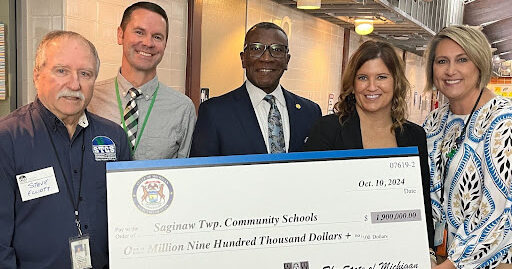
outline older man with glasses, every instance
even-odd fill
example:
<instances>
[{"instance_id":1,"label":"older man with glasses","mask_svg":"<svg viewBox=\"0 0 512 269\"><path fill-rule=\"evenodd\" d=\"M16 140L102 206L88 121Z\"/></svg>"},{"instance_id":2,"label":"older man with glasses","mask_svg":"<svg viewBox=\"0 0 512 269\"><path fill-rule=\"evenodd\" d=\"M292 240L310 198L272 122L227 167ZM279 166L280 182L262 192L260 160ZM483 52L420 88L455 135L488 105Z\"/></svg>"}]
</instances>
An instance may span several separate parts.
<instances>
[{"instance_id":1,"label":"older man with glasses","mask_svg":"<svg viewBox=\"0 0 512 269\"><path fill-rule=\"evenodd\" d=\"M190 156L215 156L268 153L279 153L301 151L309 133L310 127L321 115L320 107L316 103L296 95L284 89L279 82L288 65L290 58L287 35L280 27L272 23L264 22L255 25L249 29L245 37L244 48L240 54L242 65L246 70L247 81L240 87L226 94L209 100L201 104L198 114L198 118L193 136L192 146Z\"/></svg>"}]
</instances>

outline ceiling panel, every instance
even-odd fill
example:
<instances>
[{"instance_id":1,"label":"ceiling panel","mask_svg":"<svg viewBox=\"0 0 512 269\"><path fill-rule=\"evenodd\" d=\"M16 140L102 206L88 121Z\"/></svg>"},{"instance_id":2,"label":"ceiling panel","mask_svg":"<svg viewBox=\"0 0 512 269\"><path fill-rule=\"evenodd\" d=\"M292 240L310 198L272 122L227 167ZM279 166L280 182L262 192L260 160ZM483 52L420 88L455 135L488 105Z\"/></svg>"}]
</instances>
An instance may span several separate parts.
<instances>
[{"instance_id":1,"label":"ceiling panel","mask_svg":"<svg viewBox=\"0 0 512 269\"><path fill-rule=\"evenodd\" d=\"M503 19L488 25L484 26L483 31L486 35L491 43L493 43L504 40L512 38L512 16L511 18ZM512 13L512 9L510 9L510 13ZM511 3L512 5L512 0Z\"/></svg>"},{"instance_id":2,"label":"ceiling panel","mask_svg":"<svg viewBox=\"0 0 512 269\"><path fill-rule=\"evenodd\" d=\"M505 60L512 60L512 53L509 52L509 53L502 55L501 58Z\"/></svg>"},{"instance_id":3,"label":"ceiling panel","mask_svg":"<svg viewBox=\"0 0 512 269\"><path fill-rule=\"evenodd\" d=\"M493 47L497 49L495 53L496 54L498 54L506 52L512 51L512 39L507 39L509 40L504 40L504 41L493 44Z\"/></svg>"},{"instance_id":4,"label":"ceiling panel","mask_svg":"<svg viewBox=\"0 0 512 269\"><path fill-rule=\"evenodd\" d=\"M471 2L470 2L465 6L463 23L470 25L480 25L492 22L498 20L504 19L512 17L511 0L476 0Z\"/></svg>"},{"instance_id":5,"label":"ceiling panel","mask_svg":"<svg viewBox=\"0 0 512 269\"><path fill-rule=\"evenodd\" d=\"M492 47L497 48L493 55L498 55L501 59L508 60L512 59L512 0L475 0L465 4L463 24L478 26L482 26L483 30L492 46Z\"/></svg>"},{"instance_id":6,"label":"ceiling panel","mask_svg":"<svg viewBox=\"0 0 512 269\"><path fill-rule=\"evenodd\" d=\"M374 24L374 32L368 36L379 39L384 39L402 49L421 55L424 51L416 49L426 46L435 33L432 29L439 29L450 23L441 15L446 9L449 0L434 0L430 1L410 0L322 0L322 8L315 10L302 10L306 13L346 28L354 30L353 20L357 17L364 16L372 16L378 18L383 18L386 24ZM496 49L496 54L512 51L510 44L507 40L512 39L512 0L475 0L466 2L463 12L464 24L483 26L483 31ZM296 2L292 0L272 0L278 3L296 9ZM508 54L501 58L512 56Z\"/></svg>"},{"instance_id":7,"label":"ceiling panel","mask_svg":"<svg viewBox=\"0 0 512 269\"><path fill-rule=\"evenodd\" d=\"M351 0L323 0L320 9L314 10L302 10L303 12L349 29L354 30L353 20L357 17L371 16L377 19L382 19L381 24L375 22L373 33L369 35L374 38L386 40L399 48L421 55L424 50L416 50L417 46L421 48L428 43L433 34L431 30L420 25L412 17L406 18L403 14L407 15L391 5L388 1L377 0L373 1ZM273 1L292 8L296 8L296 2L292 0L275 0ZM423 7L430 5L425 2L418 2L417 5ZM427 14L426 8L420 15ZM421 10L419 7L415 12L419 14Z\"/></svg>"}]
</instances>

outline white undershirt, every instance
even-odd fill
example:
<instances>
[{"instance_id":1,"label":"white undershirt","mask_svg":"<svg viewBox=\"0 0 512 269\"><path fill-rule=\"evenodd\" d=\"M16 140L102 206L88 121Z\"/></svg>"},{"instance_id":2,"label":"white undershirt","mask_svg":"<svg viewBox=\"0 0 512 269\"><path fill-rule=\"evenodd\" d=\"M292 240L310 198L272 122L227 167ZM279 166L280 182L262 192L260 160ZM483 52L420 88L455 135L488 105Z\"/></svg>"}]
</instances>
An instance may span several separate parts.
<instances>
[{"instance_id":1,"label":"white undershirt","mask_svg":"<svg viewBox=\"0 0 512 269\"><path fill-rule=\"evenodd\" d=\"M262 134L267 148L267 152L270 152L268 140L268 116L270 109L270 104L263 99L267 94L262 90L255 86L248 80L246 80L246 87L254 110L259 124L260 129ZM283 93L281 85L278 85L276 89L271 93L275 98L277 107L281 115L284 136L285 140L285 145L286 151L287 153L289 148L290 132L288 112L286 106L286 102Z\"/></svg>"}]
</instances>

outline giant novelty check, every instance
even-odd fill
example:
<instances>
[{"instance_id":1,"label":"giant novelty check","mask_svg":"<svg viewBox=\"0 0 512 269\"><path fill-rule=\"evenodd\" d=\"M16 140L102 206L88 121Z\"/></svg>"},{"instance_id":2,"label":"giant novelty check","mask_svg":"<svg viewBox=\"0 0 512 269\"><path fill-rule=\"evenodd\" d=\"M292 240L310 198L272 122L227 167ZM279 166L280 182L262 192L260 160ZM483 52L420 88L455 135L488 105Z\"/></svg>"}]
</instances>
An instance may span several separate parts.
<instances>
[{"instance_id":1,"label":"giant novelty check","mask_svg":"<svg viewBox=\"0 0 512 269\"><path fill-rule=\"evenodd\" d=\"M359 150L238 156L110 163L107 165L108 215L110 268L280 268L301 269L305 268L336 269L348 268L385 269L430 268L419 162L416 148L397 148L391 149Z\"/></svg>"}]
</instances>

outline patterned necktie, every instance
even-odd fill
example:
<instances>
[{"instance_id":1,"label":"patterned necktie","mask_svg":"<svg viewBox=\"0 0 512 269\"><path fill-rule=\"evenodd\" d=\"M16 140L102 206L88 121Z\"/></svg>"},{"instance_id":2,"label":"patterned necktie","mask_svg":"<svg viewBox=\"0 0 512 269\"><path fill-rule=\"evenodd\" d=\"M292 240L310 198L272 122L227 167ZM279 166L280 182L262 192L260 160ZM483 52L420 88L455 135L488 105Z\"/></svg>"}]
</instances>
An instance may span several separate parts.
<instances>
[{"instance_id":1,"label":"patterned necktie","mask_svg":"<svg viewBox=\"0 0 512 269\"><path fill-rule=\"evenodd\" d=\"M282 123L281 116L276 104L274 95L266 95L263 100L267 101L270 105L270 110L268 116L268 140L270 151L270 153L282 153L286 152L285 146L285 142Z\"/></svg>"},{"instance_id":2,"label":"patterned necktie","mask_svg":"<svg viewBox=\"0 0 512 269\"><path fill-rule=\"evenodd\" d=\"M130 142L133 151L135 146L136 140L137 129L139 113L137 105L135 99L143 94L139 90L132 88L128 91L131 97L130 101L128 102L124 111L124 120L126 125L128 138Z\"/></svg>"}]
</instances>

